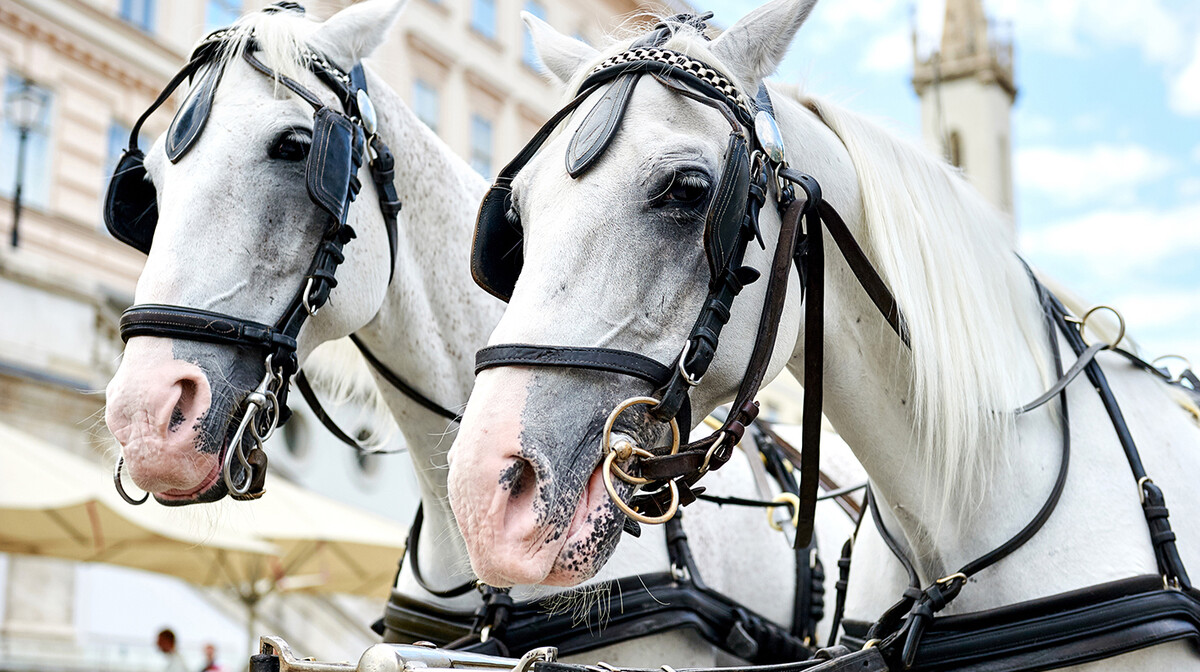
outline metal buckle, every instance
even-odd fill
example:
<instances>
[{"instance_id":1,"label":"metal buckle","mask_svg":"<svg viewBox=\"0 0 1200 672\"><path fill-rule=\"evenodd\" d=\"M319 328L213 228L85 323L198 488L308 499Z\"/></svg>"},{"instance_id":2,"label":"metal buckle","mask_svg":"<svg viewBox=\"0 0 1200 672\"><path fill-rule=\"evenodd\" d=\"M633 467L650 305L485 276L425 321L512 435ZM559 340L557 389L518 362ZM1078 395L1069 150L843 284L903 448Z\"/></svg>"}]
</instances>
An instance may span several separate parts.
<instances>
[{"instance_id":1,"label":"metal buckle","mask_svg":"<svg viewBox=\"0 0 1200 672\"><path fill-rule=\"evenodd\" d=\"M704 376L694 377L685 369L685 362L692 348L692 341L690 338L686 343L677 361L677 370L686 383L690 387L694 387L700 384Z\"/></svg>"},{"instance_id":2,"label":"metal buckle","mask_svg":"<svg viewBox=\"0 0 1200 672\"><path fill-rule=\"evenodd\" d=\"M773 502L777 502L783 505L791 505L791 511L792 513L790 521L793 528L798 528L799 520L800 502L799 498L796 494L788 492L782 492L774 497ZM781 523L775 519L774 514L778 507L773 506L769 506L765 509L769 525L774 530L782 532L783 528Z\"/></svg>"},{"instance_id":3,"label":"metal buckle","mask_svg":"<svg viewBox=\"0 0 1200 672\"><path fill-rule=\"evenodd\" d=\"M1150 361L1151 366L1157 371L1157 363L1163 360L1177 360L1184 363L1184 367L1178 374L1172 375L1167 367L1167 374L1162 376L1165 380L1176 385L1182 381L1184 372L1192 369L1192 365L1189 359L1181 355L1173 354L1168 354L1159 356Z\"/></svg>"},{"instance_id":4,"label":"metal buckle","mask_svg":"<svg viewBox=\"0 0 1200 672\"><path fill-rule=\"evenodd\" d=\"M316 316L320 310L319 306L314 308L310 302L310 297L314 283L314 278L309 276L302 293L302 304L309 316Z\"/></svg>"},{"instance_id":5,"label":"metal buckle","mask_svg":"<svg viewBox=\"0 0 1200 672\"><path fill-rule=\"evenodd\" d=\"M961 580L965 583L968 578L964 573L960 572L955 573L938 579L934 582L939 585L947 585L957 580Z\"/></svg>"},{"instance_id":6,"label":"metal buckle","mask_svg":"<svg viewBox=\"0 0 1200 672\"><path fill-rule=\"evenodd\" d=\"M1145 505L1146 500L1145 485L1154 483L1150 476L1143 476L1137 480L1137 486L1140 504Z\"/></svg>"}]
</instances>

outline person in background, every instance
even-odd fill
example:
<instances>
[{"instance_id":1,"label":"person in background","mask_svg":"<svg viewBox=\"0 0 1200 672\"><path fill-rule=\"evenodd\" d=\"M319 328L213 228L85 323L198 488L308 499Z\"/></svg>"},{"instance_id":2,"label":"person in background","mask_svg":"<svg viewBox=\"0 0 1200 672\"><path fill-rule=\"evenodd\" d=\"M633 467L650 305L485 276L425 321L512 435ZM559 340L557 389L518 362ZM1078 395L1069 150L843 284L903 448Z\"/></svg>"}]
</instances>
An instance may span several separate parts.
<instances>
[{"instance_id":1,"label":"person in background","mask_svg":"<svg viewBox=\"0 0 1200 672\"><path fill-rule=\"evenodd\" d=\"M225 672L224 668L216 662L216 649L215 645L211 643L207 643L204 647L204 651L206 663L200 672Z\"/></svg>"},{"instance_id":2,"label":"person in background","mask_svg":"<svg viewBox=\"0 0 1200 672\"><path fill-rule=\"evenodd\" d=\"M156 644L158 648L167 658L167 664L163 672L188 672L182 657L177 651L175 634L170 628L165 628L158 633Z\"/></svg>"}]
</instances>

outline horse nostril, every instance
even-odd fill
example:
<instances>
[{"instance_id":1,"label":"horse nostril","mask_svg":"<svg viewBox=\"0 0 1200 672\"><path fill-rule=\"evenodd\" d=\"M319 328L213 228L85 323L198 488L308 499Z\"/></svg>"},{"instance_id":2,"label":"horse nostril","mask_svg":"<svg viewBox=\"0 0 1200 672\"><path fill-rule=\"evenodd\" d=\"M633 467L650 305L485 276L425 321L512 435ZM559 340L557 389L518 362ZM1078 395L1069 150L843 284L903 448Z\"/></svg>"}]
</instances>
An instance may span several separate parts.
<instances>
[{"instance_id":1,"label":"horse nostril","mask_svg":"<svg viewBox=\"0 0 1200 672\"><path fill-rule=\"evenodd\" d=\"M198 415L195 407L197 403L199 394L199 383L195 378L186 377L176 382L180 391L169 421L169 431L175 432L185 421Z\"/></svg>"},{"instance_id":2,"label":"horse nostril","mask_svg":"<svg viewBox=\"0 0 1200 672\"><path fill-rule=\"evenodd\" d=\"M508 489L510 498L514 500L522 499L522 495L532 491L536 487L537 475L532 463L524 458L517 456L512 463L501 475L500 482L502 487Z\"/></svg>"}]
</instances>

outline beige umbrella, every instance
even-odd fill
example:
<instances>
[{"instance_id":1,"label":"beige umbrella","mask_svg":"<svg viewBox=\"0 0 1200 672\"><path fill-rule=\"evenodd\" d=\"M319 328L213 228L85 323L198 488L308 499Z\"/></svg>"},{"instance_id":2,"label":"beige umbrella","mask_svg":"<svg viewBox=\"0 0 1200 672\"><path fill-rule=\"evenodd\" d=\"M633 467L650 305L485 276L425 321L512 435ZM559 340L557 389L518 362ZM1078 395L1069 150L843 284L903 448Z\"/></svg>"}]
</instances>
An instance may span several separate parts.
<instances>
[{"instance_id":1,"label":"beige umbrella","mask_svg":"<svg viewBox=\"0 0 1200 672\"><path fill-rule=\"evenodd\" d=\"M264 577L283 590L310 590L320 592L337 592L384 597L392 585L398 558L403 554L407 528L390 520L306 490L272 473L263 498L249 502L223 502L220 513L223 529L255 535L277 547L281 553L265 569Z\"/></svg>"},{"instance_id":2,"label":"beige umbrella","mask_svg":"<svg viewBox=\"0 0 1200 672\"><path fill-rule=\"evenodd\" d=\"M176 510L158 506L131 507L114 494L110 472L92 462L0 422L0 552L45 555L81 561L110 563L175 576L201 585L222 585L247 579L281 551L266 541L225 529L193 511Z\"/></svg>"}]
</instances>

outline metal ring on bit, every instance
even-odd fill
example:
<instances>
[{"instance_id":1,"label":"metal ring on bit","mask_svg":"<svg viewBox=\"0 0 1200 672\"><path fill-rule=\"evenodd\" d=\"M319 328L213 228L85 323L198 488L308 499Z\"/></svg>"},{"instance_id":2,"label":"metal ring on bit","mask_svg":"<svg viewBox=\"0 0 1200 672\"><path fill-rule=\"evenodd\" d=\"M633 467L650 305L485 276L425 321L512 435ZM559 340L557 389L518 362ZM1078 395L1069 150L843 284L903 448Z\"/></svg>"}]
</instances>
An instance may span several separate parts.
<instances>
[{"instance_id":1,"label":"metal ring on bit","mask_svg":"<svg viewBox=\"0 0 1200 672\"><path fill-rule=\"evenodd\" d=\"M634 456L643 457L654 457L653 453L638 447L627 441L622 441L613 446L611 442L611 435L614 424L620 415L630 407L643 404L657 407L659 401L651 397L633 397L622 402L612 411L606 422L602 436L602 449L606 453L602 468L602 475L606 489L615 506L633 520L646 524L661 524L670 520L676 513L680 500L677 485L669 480L667 486L671 494L671 502L666 512L659 516L648 516L637 511L622 500L616 491L612 476L614 472L625 482L636 485L652 482L648 479L632 476L615 464L617 459L624 460ZM679 451L680 433L677 421L673 418L669 423L672 433L672 442L669 454L675 454Z\"/></svg>"}]
</instances>

